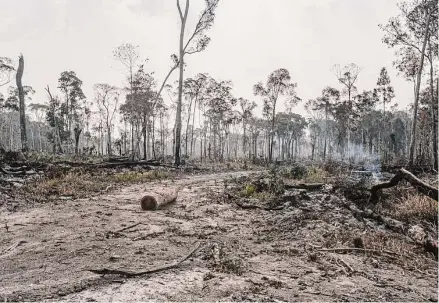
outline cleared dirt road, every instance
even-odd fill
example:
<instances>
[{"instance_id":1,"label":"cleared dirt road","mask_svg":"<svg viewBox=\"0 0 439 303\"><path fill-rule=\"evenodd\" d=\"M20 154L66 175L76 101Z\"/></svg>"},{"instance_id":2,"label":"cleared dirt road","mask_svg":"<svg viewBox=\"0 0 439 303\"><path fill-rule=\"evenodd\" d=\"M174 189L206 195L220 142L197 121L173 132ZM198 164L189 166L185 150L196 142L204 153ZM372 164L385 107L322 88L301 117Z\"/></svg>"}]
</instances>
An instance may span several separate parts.
<instances>
[{"instance_id":1,"label":"cleared dirt road","mask_svg":"<svg viewBox=\"0 0 439 303\"><path fill-rule=\"evenodd\" d=\"M244 210L222 198L225 188L223 179L250 174L247 171L194 176L126 187L114 192L83 200L66 200L16 212L1 211L1 223L6 222L10 231L2 230L0 241L0 300L17 301L38 301L53 300L66 302L157 301L275 301L417 301L434 300L437 292L437 277L419 272L407 272L402 267L389 263L380 255L373 259L359 254L342 255L329 253L324 255L340 266L333 268L322 260L316 260L306 252L305 243L321 238L323 231L337 231L346 228L345 224L357 224L350 213L327 200L315 206L314 214L298 221L299 215L294 209L278 211ZM188 253L199 241L203 247L192 257L177 268L136 278L101 276L88 271L88 269L110 268L139 271L174 262ZM162 210L146 212L140 210L139 200L144 192L183 185L176 203ZM212 244L222 247L239 261L235 267L243 266L243 271L227 272L213 269L208 258ZM141 222L136 226L119 233L113 231ZM324 219L319 212L330 213L330 217ZM288 218L298 219L285 227Z\"/></svg>"}]
</instances>

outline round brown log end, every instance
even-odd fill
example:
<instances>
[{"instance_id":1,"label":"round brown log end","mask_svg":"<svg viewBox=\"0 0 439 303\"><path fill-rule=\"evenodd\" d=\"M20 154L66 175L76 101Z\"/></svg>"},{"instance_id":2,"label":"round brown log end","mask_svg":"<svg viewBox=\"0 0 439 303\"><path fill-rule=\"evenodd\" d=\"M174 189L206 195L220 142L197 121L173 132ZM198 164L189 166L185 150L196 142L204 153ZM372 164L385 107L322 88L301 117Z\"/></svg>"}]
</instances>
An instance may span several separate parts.
<instances>
[{"instance_id":1,"label":"round brown log end","mask_svg":"<svg viewBox=\"0 0 439 303\"><path fill-rule=\"evenodd\" d=\"M158 206L157 200L153 197L153 196L147 195L143 197L140 202L142 210L156 210Z\"/></svg>"}]
</instances>

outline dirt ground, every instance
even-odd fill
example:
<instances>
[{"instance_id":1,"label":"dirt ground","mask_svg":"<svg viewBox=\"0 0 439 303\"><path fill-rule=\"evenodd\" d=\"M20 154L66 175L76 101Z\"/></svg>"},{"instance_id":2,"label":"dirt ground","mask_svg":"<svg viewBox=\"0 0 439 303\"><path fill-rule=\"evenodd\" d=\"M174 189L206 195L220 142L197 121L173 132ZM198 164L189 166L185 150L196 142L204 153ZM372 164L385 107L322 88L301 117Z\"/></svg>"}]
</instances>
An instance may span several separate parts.
<instances>
[{"instance_id":1,"label":"dirt ground","mask_svg":"<svg viewBox=\"0 0 439 303\"><path fill-rule=\"evenodd\" d=\"M131 186L92 198L77 200L62 200L12 212L1 209L0 224L0 301L106 302L163 301L375 301L403 301L408 302L437 301L437 262L425 255L423 265L416 268L405 264L410 262L410 255L407 251L407 262L395 261L393 254L368 254L352 251L344 253L318 250L329 241L347 247L352 235L365 236L385 234L392 241L409 241L370 222L359 220L326 191L315 194L310 201L299 201L282 210L242 209L224 198L224 179L255 173L236 172L192 176ZM172 188L183 185L176 203L162 210L146 212L140 210L139 200L144 192L165 187ZM129 271L139 271L175 262L184 256L195 247L196 243L201 243L200 249L177 268L135 278L107 275L103 277L87 270L104 268L123 269ZM139 222L142 224L116 234L111 232ZM3 228L6 222L9 229Z\"/></svg>"}]
</instances>

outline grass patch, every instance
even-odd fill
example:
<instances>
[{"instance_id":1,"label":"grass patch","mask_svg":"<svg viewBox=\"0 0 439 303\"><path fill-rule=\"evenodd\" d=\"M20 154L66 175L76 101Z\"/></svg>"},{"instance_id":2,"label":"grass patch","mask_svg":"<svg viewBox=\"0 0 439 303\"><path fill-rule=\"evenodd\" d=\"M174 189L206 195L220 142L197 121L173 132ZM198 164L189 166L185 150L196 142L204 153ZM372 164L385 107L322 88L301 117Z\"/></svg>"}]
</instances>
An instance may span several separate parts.
<instances>
[{"instance_id":1,"label":"grass patch","mask_svg":"<svg viewBox=\"0 0 439 303\"><path fill-rule=\"evenodd\" d=\"M116 174L111 176L111 180L117 183L137 183L146 182L154 180L160 180L169 177L169 174L165 172L161 171L153 170L149 170L151 171L129 171Z\"/></svg>"},{"instance_id":2,"label":"grass patch","mask_svg":"<svg viewBox=\"0 0 439 303\"><path fill-rule=\"evenodd\" d=\"M392 208L392 216L400 220L408 222L423 220L433 223L437 226L438 214L438 202L428 197L414 193L408 193L397 199L399 203L395 203Z\"/></svg>"},{"instance_id":3,"label":"grass patch","mask_svg":"<svg viewBox=\"0 0 439 303\"><path fill-rule=\"evenodd\" d=\"M89 173L70 172L61 176L49 179L42 180L35 183L31 184L25 188L26 191L34 195L35 198L48 198L52 196L67 196L77 198L82 198L86 197L88 193L95 192L99 192L107 187L110 183L106 176L102 175L92 175Z\"/></svg>"},{"instance_id":4,"label":"grass patch","mask_svg":"<svg viewBox=\"0 0 439 303\"><path fill-rule=\"evenodd\" d=\"M129 171L117 173L110 171L89 172L79 169L80 170L71 171L64 173L54 174L49 178L43 179L27 185L22 188L26 193L31 195L36 201L45 201L55 199L61 196L65 196L73 198L85 198L94 193L99 193L107 189L108 185L119 184L133 184L163 179L169 177L169 173L155 170L147 171Z\"/></svg>"},{"instance_id":5,"label":"grass patch","mask_svg":"<svg viewBox=\"0 0 439 303\"><path fill-rule=\"evenodd\" d=\"M247 184L245 188L243 194L244 197L249 197L253 196L256 192L256 187L254 185L250 184Z\"/></svg>"}]
</instances>

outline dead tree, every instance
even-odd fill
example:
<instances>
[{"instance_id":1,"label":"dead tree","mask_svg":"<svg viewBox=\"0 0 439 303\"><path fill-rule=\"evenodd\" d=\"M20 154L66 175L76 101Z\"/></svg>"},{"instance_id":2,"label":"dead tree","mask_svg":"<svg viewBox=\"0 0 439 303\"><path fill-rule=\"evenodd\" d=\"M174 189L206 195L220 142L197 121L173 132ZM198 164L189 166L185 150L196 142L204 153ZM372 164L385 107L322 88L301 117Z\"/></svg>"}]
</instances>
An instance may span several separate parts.
<instances>
[{"instance_id":1,"label":"dead tree","mask_svg":"<svg viewBox=\"0 0 439 303\"><path fill-rule=\"evenodd\" d=\"M16 83L18 91L19 99L19 105L20 123L21 141L22 145L22 149L23 153L28 151L28 146L26 128L25 102L25 95L22 83L22 78L24 70L24 59L22 54L20 54L19 59L19 64L16 75Z\"/></svg>"},{"instance_id":2,"label":"dead tree","mask_svg":"<svg viewBox=\"0 0 439 303\"><path fill-rule=\"evenodd\" d=\"M390 181L378 184L374 186L370 189L371 195L369 201L374 202L378 200L378 191L382 189L389 188L397 185L400 181L405 180L409 182L417 191L431 198L436 201L438 201L438 189L433 187L421 180L415 176L410 172L402 168L395 175Z\"/></svg>"}]
</instances>

